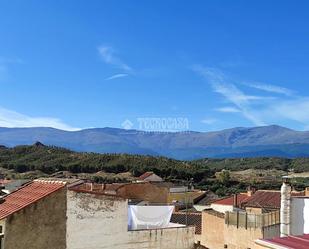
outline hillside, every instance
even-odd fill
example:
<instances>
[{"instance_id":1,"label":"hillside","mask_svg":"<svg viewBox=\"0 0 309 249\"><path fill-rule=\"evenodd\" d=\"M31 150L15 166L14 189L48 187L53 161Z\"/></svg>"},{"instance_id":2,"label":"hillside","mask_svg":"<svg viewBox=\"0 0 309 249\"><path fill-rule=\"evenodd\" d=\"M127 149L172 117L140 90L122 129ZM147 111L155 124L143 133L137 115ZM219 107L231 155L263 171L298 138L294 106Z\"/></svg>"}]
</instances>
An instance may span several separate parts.
<instances>
[{"instance_id":1,"label":"hillside","mask_svg":"<svg viewBox=\"0 0 309 249\"><path fill-rule=\"evenodd\" d=\"M111 128L102 128L88 129L77 131L65 131L52 128L0 128L0 144L10 147L21 145L30 145L38 141L48 145L58 146L81 152L112 153L120 153L162 156L183 160L190 160L202 158L222 158L261 157L284 157L288 158L303 157L309 156L309 132L296 131L278 126L263 126L265 127L241 128L236 128L213 132L184 132L172 133L146 132L134 130L127 130Z\"/></svg>"},{"instance_id":2,"label":"hillside","mask_svg":"<svg viewBox=\"0 0 309 249\"><path fill-rule=\"evenodd\" d=\"M63 148L52 146L46 146L38 142L30 146L18 146L11 148L0 146L0 173L7 177L20 178L34 178L42 176L73 176L93 180L97 182L103 182L126 181L138 176L147 171L153 171L167 180L187 182L192 178L196 186L203 189L209 189L220 195L224 195L245 190L248 185L255 185L259 188L279 188L281 183L281 176L288 170L298 172L309 172L309 158L286 159L284 158L245 158L223 159L205 159L190 161L184 161L161 157L121 154L102 154L96 153L76 152ZM231 178L226 180L220 180L220 173L223 168L231 171ZM300 184L294 186L304 187L308 182L301 180Z\"/></svg>"},{"instance_id":3,"label":"hillside","mask_svg":"<svg viewBox=\"0 0 309 249\"><path fill-rule=\"evenodd\" d=\"M309 158L301 158L293 159L265 157L255 158L242 158L212 159L208 158L190 161L184 161L167 158L165 157L122 154L106 154L82 152L76 152L59 147L51 146L46 146L38 142L33 145L27 146L27 145L10 148L4 146L0 146L0 167L16 170L18 172L25 172L31 170L40 170L48 174L63 170L67 170L76 173L92 173L102 171L113 173L118 173L130 171L137 175L147 171L154 171L164 177L171 177L184 179L190 177L201 178L200 174L204 176L226 169L233 171L251 169L260 169L265 170L270 169L285 170L283 171L292 170L296 172L304 172L309 171Z\"/></svg>"}]
</instances>

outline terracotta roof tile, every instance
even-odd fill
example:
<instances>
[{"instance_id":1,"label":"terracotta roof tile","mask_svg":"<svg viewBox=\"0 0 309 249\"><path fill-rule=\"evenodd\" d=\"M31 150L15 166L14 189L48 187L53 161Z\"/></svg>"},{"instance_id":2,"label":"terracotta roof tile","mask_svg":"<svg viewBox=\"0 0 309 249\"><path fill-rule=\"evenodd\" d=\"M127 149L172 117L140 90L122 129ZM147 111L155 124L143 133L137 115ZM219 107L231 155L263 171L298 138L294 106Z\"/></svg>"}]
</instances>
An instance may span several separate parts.
<instances>
[{"instance_id":1,"label":"terracotta roof tile","mask_svg":"<svg viewBox=\"0 0 309 249\"><path fill-rule=\"evenodd\" d=\"M281 195L280 191L270 190L258 190L250 197L243 204L244 207L252 207L265 208L280 209L281 201ZM292 192L292 196L298 196L302 194L297 192Z\"/></svg>"},{"instance_id":2,"label":"terracotta roof tile","mask_svg":"<svg viewBox=\"0 0 309 249\"><path fill-rule=\"evenodd\" d=\"M65 183L61 181L53 181L35 180L3 198L4 202L0 204L0 220L7 217L12 214L37 201L58 190L65 186Z\"/></svg>"},{"instance_id":3,"label":"terracotta roof tile","mask_svg":"<svg viewBox=\"0 0 309 249\"><path fill-rule=\"evenodd\" d=\"M140 176L139 175L139 179L143 180L147 178L153 174L155 173L153 172L146 172Z\"/></svg>"},{"instance_id":4,"label":"terracotta roof tile","mask_svg":"<svg viewBox=\"0 0 309 249\"><path fill-rule=\"evenodd\" d=\"M271 239L269 239L261 240L267 242L274 245L281 246L285 248L294 249L308 249L309 247L309 234L305 234L300 236L295 236L281 237L283 238L278 237Z\"/></svg>"},{"instance_id":5,"label":"terracotta roof tile","mask_svg":"<svg viewBox=\"0 0 309 249\"><path fill-rule=\"evenodd\" d=\"M231 207L234 203L234 196L229 196L231 197L228 197L212 202L212 204L227 205L231 205ZM244 201L248 199L248 195L247 194L239 193L241 194L237 194L237 206L240 206Z\"/></svg>"}]
</instances>

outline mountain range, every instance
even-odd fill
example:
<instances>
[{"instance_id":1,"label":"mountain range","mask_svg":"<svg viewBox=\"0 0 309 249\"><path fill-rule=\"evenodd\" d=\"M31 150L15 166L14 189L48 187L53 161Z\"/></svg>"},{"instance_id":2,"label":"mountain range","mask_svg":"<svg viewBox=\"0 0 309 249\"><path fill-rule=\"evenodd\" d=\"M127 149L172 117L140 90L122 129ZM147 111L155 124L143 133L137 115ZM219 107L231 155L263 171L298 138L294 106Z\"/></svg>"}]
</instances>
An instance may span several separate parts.
<instances>
[{"instance_id":1,"label":"mountain range","mask_svg":"<svg viewBox=\"0 0 309 249\"><path fill-rule=\"evenodd\" d=\"M309 156L309 131L298 131L275 125L268 126L245 128L241 127L211 132L196 132L192 131L182 132L147 132L135 130L129 130L114 128L101 128L85 129L78 131L67 131L51 128L42 127L26 128L0 128L0 144L9 147L20 145L28 145L39 141L44 144L63 147L77 151L105 153L123 153L161 156L165 156L177 159L188 160L203 158L260 157L287 157L292 158Z\"/></svg>"}]
</instances>

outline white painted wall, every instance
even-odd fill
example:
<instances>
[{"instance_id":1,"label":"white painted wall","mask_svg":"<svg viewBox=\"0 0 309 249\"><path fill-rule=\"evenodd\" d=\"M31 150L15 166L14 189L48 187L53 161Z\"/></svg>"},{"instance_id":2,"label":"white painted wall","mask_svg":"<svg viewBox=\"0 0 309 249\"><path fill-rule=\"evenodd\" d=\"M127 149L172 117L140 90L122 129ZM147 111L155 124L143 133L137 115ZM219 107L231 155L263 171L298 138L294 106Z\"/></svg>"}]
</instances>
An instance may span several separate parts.
<instances>
[{"instance_id":1,"label":"white painted wall","mask_svg":"<svg viewBox=\"0 0 309 249\"><path fill-rule=\"evenodd\" d=\"M308 234L309 232L309 198L305 198L295 197L291 199L291 234L293 235L297 235Z\"/></svg>"},{"instance_id":2,"label":"white painted wall","mask_svg":"<svg viewBox=\"0 0 309 249\"><path fill-rule=\"evenodd\" d=\"M127 201L113 197L83 193L79 193L72 191L67 191L67 249L101 249L105 248L112 249L122 249L126 248L125 244L128 240L127 227Z\"/></svg>"},{"instance_id":3,"label":"white painted wall","mask_svg":"<svg viewBox=\"0 0 309 249\"><path fill-rule=\"evenodd\" d=\"M171 187L169 190L170 193L179 193L186 192L188 191L188 187L186 186L178 186L176 187Z\"/></svg>"},{"instance_id":4,"label":"white painted wall","mask_svg":"<svg viewBox=\"0 0 309 249\"><path fill-rule=\"evenodd\" d=\"M146 230L128 231L128 205L126 200L111 196L82 193L78 193L73 191L67 191L67 249L177 249L192 249L194 245L194 237L195 227L183 227Z\"/></svg>"},{"instance_id":5,"label":"white painted wall","mask_svg":"<svg viewBox=\"0 0 309 249\"><path fill-rule=\"evenodd\" d=\"M227 205L215 204L211 204L210 207L214 210L218 212L224 213L229 211L230 212L234 211L234 207L231 205Z\"/></svg>"},{"instance_id":6,"label":"white painted wall","mask_svg":"<svg viewBox=\"0 0 309 249\"><path fill-rule=\"evenodd\" d=\"M189 249L194 249L194 239L195 227L177 227L179 228L152 230L129 231L129 240L128 244L126 248L129 249Z\"/></svg>"}]
</instances>

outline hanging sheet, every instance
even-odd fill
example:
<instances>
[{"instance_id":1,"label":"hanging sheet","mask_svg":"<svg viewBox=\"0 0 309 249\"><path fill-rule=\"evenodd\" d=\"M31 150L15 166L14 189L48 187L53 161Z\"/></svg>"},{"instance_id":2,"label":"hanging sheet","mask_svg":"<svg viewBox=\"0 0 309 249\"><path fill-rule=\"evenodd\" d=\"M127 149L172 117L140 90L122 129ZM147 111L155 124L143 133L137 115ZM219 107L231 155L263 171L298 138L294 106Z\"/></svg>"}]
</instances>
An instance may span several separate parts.
<instances>
[{"instance_id":1,"label":"hanging sheet","mask_svg":"<svg viewBox=\"0 0 309 249\"><path fill-rule=\"evenodd\" d=\"M151 229L168 227L174 208L174 206L142 206L130 205L128 208L128 222L129 230L147 229Z\"/></svg>"}]
</instances>

